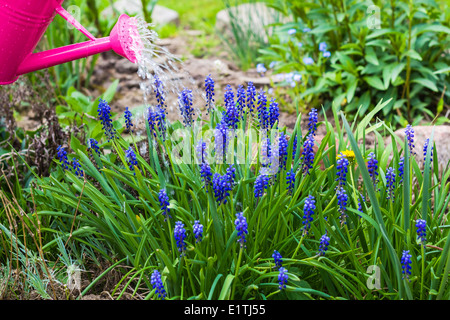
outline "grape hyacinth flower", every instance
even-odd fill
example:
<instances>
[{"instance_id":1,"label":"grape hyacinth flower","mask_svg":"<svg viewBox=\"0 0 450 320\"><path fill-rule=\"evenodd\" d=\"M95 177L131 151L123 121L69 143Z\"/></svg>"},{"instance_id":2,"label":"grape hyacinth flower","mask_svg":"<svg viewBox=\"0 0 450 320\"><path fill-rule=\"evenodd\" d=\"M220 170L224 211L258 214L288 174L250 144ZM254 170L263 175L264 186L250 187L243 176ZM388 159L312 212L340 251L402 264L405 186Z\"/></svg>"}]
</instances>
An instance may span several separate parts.
<instances>
[{"instance_id":1,"label":"grape hyacinth flower","mask_svg":"<svg viewBox=\"0 0 450 320\"><path fill-rule=\"evenodd\" d=\"M127 132L132 132L132 128L131 127L133 126L132 119L132 114L129 110L127 106L126 109L124 113L126 128Z\"/></svg>"},{"instance_id":2,"label":"grape hyacinth flower","mask_svg":"<svg viewBox=\"0 0 450 320\"><path fill-rule=\"evenodd\" d=\"M267 105L267 98L264 91L261 89L258 94L258 102L257 106L259 123L259 128L265 131L268 127L269 121L269 116L266 105Z\"/></svg>"},{"instance_id":3,"label":"grape hyacinth flower","mask_svg":"<svg viewBox=\"0 0 450 320\"><path fill-rule=\"evenodd\" d=\"M282 266L279 270L278 280L279 286L279 290L282 290L286 288L286 285L288 281L287 269L283 267Z\"/></svg>"},{"instance_id":4,"label":"grape hyacinth flower","mask_svg":"<svg viewBox=\"0 0 450 320\"><path fill-rule=\"evenodd\" d=\"M311 57L304 57L303 59L303 63L306 65L311 65L315 62L314 61Z\"/></svg>"},{"instance_id":5,"label":"grape hyacinth flower","mask_svg":"<svg viewBox=\"0 0 450 320\"><path fill-rule=\"evenodd\" d=\"M156 291L156 294L158 294L158 297L164 299L166 296L166 292L163 285L160 272L158 270L154 270L154 271L151 276L151 284Z\"/></svg>"},{"instance_id":6,"label":"grape hyacinth flower","mask_svg":"<svg viewBox=\"0 0 450 320\"><path fill-rule=\"evenodd\" d=\"M408 279L409 281L409 275L411 275L411 268L412 270L411 263L412 263L411 259L412 255L411 255L409 250L403 250L401 260L402 267L403 279Z\"/></svg>"},{"instance_id":7,"label":"grape hyacinth flower","mask_svg":"<svg viewBox=\"0 0 450 320\"><path fill-rule=\"evenodd\" d=\"M153 84L155 96L157 101L157 107L165 113L166 109L164 93L164 87L162 82L156 74L154 77L154 79Z\"/></svg>"},{"instance_id":8,"label":"grape hyacinth flower","mask_svg":"<svg viewBox=\"0 0 450 320\"><path fill-rule=\"evenodd\" d=\"M293 141L293 148L292 155L292 159L295 160L297 149L297 134L296 134Z\"/></svg>"},{"instance_id":9,"label":"grape hyacinth flower","mask_svg":"<svg viewBox=\"0 0 450 320\"><path fill-rule=\"evenodd\" d=\"M313 167L314 157L314 153L313 149L314 145L314 134L310 133L304 143L303 148L302 156L301 158L303 162L302 167L302 172L308 174L310 174L310 169L314 168Z\"/></svg>"},{"instance_id":10,"label":"grape hyacinth flower","mask_svg":"<svg viewBox=\"0 0 450 320\"><path fill-rule=\"evenodd\" d=\"M234 94L232 89L230 85L227 85L226 90L224 97L225 105L226 109L224 117L227 124L230 129L237 129L239 120L239 112L237 108L236 109L236 104L234 100Z\"/></svg>"},{"instance_id":11,"label":"grape hyacinth flower","mask_svg":"<svg viewBox=\"0 0 450 320\"><path fill-rule=\"evenodd\" d=\"M239 85L237 89L236 97L237 99L236 104L238 113L238 117L243 118L244 114L244 109L246 105L245 103L246 99L246 91L242 85Z\"/></svg>"},{"instance_id":12,"label":"grape hyacinth flower","mask_svg":"<svg viewBox=\"0 0 450 320\"><path fill-rule=\"evenodd\" d=\"M262 140L261 145L261 165L264 167L266 167L270 165L271 157L272 153L270 141L270 138L266 138Z\"/></svg>"},{"instance_id":13,"label":"grape hyacinth flower","mask_svg":"<svg viewBox=\"0 0 450 320\"><path fill-rule=\"evenodd\" d=\"M192 106L193 104L192 100L193 100L192 90L185 88L181 91L178 101L182 117L183 117L183 123L187 126L192 126L194 113L194 110Z\"/></svg>"},{"instance_id":14,"label":"grape hyacinth flower","mask_svg":"<svg viewBox=\"0 0 450 320\"><path fill-rule=\"evenodd\" d=\"M99 118L101 122L102 126L102 130L103 129L108 140L109 141L115 137L116 130L114 128L112 123L111 114L111 109L107 102L105 100L99 99L98 112Z\"/></svg>"},{"instance_id":15,"label":"grape hyacinth flower","mask_svg":"<svg viewBox=\"0 0 450 320\"><path fill-rule=\"evenodd\" d=\"M216 162L219 163L224 163L227 152L229 141L230 140L228 136L229 132L228 127L224 119L222 117L221 123L217 124L216 128L214 132L215 142L215 150Z\"/></svg>"},{"instance_id":16,"label":"grape hyacinth flower","mask_svg":"<svg viewBox=\"0 0 450 320\"><path fill-rule=\"evenodd\" d=\"M319 253L318 251L319 256L325 256L325 254L328 249L330 239L331 238L327 236L327 231L325 234L321 236L319 246Z\"/></svg>"},{"instance_id":17,"label":"grape hyacinth flower","mask_svg":"<svg viewBox=\"0 0 450 320\"><path fill-rule=\"evenodd\" d=\"M425 246L426 238L426 221L423 219L419 219L417 220L415 225L417 229L417 237L418 241L420 238L421 243Z\"/></svg>"},{"instance_id":18,"label":"grape hyacinth flower","mask_svg":"<svg viewBox=\"0 0 450 320\"><path fill-rule=\"evenodd\" d=\"M74 158L72 161L72 167L74 171L76 176L81 177L85 174L84 173L80 164L78 160L79 159Z\"/></svg>"},{"instance_id":19,"label":"grape hyacinth flower","mask_svg":"<svg viewBox=\"0 0 450 320\"><path fill-rule=\"evenodd\" d=\"M399 183L402 183L403 182L404 168L404 157L402 156L399 160L398 176L400 180L399 179Z\"/></svg>"},{"instance_id":20,"label":"grape hyacinth flower","mask_svg":"<svg viewBox=\"0 0 450 320\"><path fill-rule=\"evenodd\" d=\"M338 186L336 192L338 203L338 207L339 207L338 211L339 211L341 215L340 218L341 223L346 223L345 220L347 216L346 212L347 210L348 195L347 194L343 186Z\"/></svg>"},{"instance_id":21,"label":"grape hyacinth flower","mask_svg":"<svg viewBox=\"0 0 450 320\"><path fill-rule=\"evenodd\" d=\"M148 118L147 118L149 126L149 130L150 132L153 136L155 139L157 136L157 126L158 116L156 112L152 110L152 106L147 109L148 114Z\"/></svg>"},{"instance_id":22,"label":"grape hyacinth flower","mask_svg":"<svg viewBox=\"0 0 450 320\"><path fill-rule=\"evenodd\" d=\"M205 162L206 162L206 143L202 141L204 140L202 139L200 139L196 147L196 156L199 163L201 164Z\"/></svg>"},{"instance_id":23,"label":"grape hyacinth flower","mask_svg":"<svg viewBox=\"0 0 450 320\"><path fill-rule=\"evenodd\" d=\"M201 222L199 220L195 220L193 228L193 232L196 239L196 243L197 243L201 241L203 237L203 225L199 223Z\"/></svg>"},{"instance_id":24,"label":"grape hyacinth flower","mask_svg":"<svg viewBox=\"0 0 450 320\"><path fill-rule=\"evenodd\" d=\"M313 220L312 215L314 214L314 210L316 209L314 196L310 195L305 199L304 209L303 207L303 209L304 213L302 222L304 226L303 229L305 233L306 234L307 234L310 227L311 223Z\"/></svg>"},{"instance_id":25,"label":"grape hyacinth flower","mask_svg":"<svg viewBox=\"0 0 450 320\"><path fill-rule=\"evenodd\" d=\"M247 222L246 217L243 216L243 212L241 212L236 214L235 226L237 233L238 240L237 240L240 244L241 248L245 247L246 240L246 236L248 233L248 226Z\"/></svg>"},{"instance_id":26,"label":"grape hyacinth flower","mask_svg":"<svg viewBox=\"0 0 450 320\"><path fill-rule=\"evenodd\" d=\"M415 154L414 149L415 145L414 144L414 130L410 124L408 124L405 129L405 134L408 142L409 150L410 148L410 153L411 155Z\"/></svg>"},{"instance_id":27,"label":"grape hyacinth flower","mask_svg":"<svg viewBox=\"0 0 450 320\"><path fill-rule=\"evenodd\" d=\"M317 109L313 108L312 108L308 115L309 115L309 121L308 123L309 133L316 135L318 118Z\"/></svg>"},{"instance_id":28,"label":"grape hyacinth flower","mask_svg":"<svg viewBox=\"0 0 450 320\"><path fill-rule=\"evenodd\" d=\"M126 150L125 153L127 160L128 166L129 164L129 169L132 171L134 171L134 166L137 166L138 164L136 157L136 155L132 147L128 147L130 148ZM134 174L135 176L135 173Z\"/></svg>"},{"instance_id":29,"label":"grape hyacinth flower","mask_svg":"<svg viewBox=\"0 0 450 320\"><path fill-rule=\"evenodd\" d=\"M296 175L294 169L292 168L291 170L287 172L286 178L287 182L287 189L290 194L292 195L295 184L295 177Z\"/></svg>"},{"instance_id":30,"label":"grape hyacinth flower","mask_svg":"<svg viewBox=\"0 0 450 320\"><path fill-rule=\"evenodd\" d=\"M424 163L425 165L427 152L428 150L429 143L429 139L428 137L425 141L423 149ZM432 161L433 157L433 147L432 145L430 152L430 161Z\"/></svg>"},{"instance_id":31,"label":"grape hyacinth flower","mask_svg":"<svg viewBox=\"0 0 450 320\"><path fill-rule=\"evenodd\" d=\"M278 120L279 122L279 106L277 102L276 102L274 98L272 98L270 102L269 109L269 129L273 127Z\"/></svg>"},{"instance_id":32,"label":"grape hyacinth flower","mask_svg":"<svg viewBox=\"0 0 450 320\"><path fill-rule=\"evenodd\" d=\"M267 175L261 174L255 179L254 194L255 198L259 198L263 196L264 195L264 191L268 188L269 182L269 176Z\"/></svg>"},{"instance_id":33,"label":"grape hyacinth flower","mask_svg":"<svg viewBox=\"0 0 450 320\"><path fill-rule=\"evenodd\" d=\"M57 156L64 171L65 170L69 170L69 163L67 155L67 153L65 150L65 148L60 145L57 148Z\"/></svg>"},{"instance_id":34,"label":"grape hyacinth flower","mask_svg":"<svg viewBox=\"0 0 450 320\"><path fill-rule=\"evenodd\" d=\"M248 112L251 113L253 112L254 106L256 99L257 94L256 89L253 83L253 82L249 81L247 87L247 98L246 102Z\"/></svg>"},{"instance_id":35,"label":"grape hyacinth flower","mask_svg":"<svg viewBox=\"0 0 450 320\"><path fill-rule=\"evenodd\" d=\"M181 252L181 256L183 256L186 249L186 245L185 241L186 237L186 228L185 230L184 225L181 221L177 221L175 224L174 233L174 239L175 237L177 247L179 252Z\"/></svg>"},{"instance_id":36,"label":"grape hyacinth flower","mask_svg":"<svg viewBox=\"0 0 450 320\"><path fill-rule=\"evenodd\" d=\"M344 186L346 182L346 179L348 171L349 161L342 152L338 155L338 158L336 162L337 173L338 179L337 177L336 181L339 181L339 186Z\"/></svg>"},{"instance_id":37,"label":"grape hyacinth flower","mask_svg":"<svg viewBox=\"0 0 450 320\"><path fill-rule=\"evenodd\" d=\"M394 201L394 192L395 178L396 176L393 168L391 167L389 167L386 173L386 181L387 195L387 199L392 199L390 200Z\"/></svg>"},{"instance_id":38,"label":"grape hyacinth flower","mask_svg":"<svg viewBox=\"0 0 450 320\"><path fill-rule=\"evenodd\" d=\"M361 193L360 196L358 199L358 210L360 213L364 213L363 212L362 202L365 202L365 198ZM358 216L361 218L361 215Z\"/></svg>"},{"instance_id":39,"label":"grape hyacinth flower","mask_svg":"<svg viewBox=\"0 0 450 320\"><path fill-rule=\"evenodd\" d=\"M214 107L214 94L215 96L214 87L214 81L211 77L211 75L208 75L205 80L205 84L206 100L207 113L211 113L211 112Z\"/></svg>"},{"instance_id":40,"label":"grape hyacinth flower","mask_svg":"<svg viewBox=\"0 0 450 320\"><path fill-rule=\"evenodd\" d=\"M164 220L165 222L167 218L170 218L169 212L170 212L169 204L170 206L169 198L165 189L161 189L158 194L158 196L160 207L165 218Z\"/></svg>"},{"instance_id":41,"label":"grape hyacinth flower","mask_svg":"<svg viewBox=\"0 0 450 320\"><path fill-rule=\"evenodd\" d=\"M98 145L98 141L96 139L90 138L88 141L88 150L92 150L100 156L101 155L100 150Z\"/></svg>"},{"instance_id":42,"label":"grape hyacinth flower","mask_svg":"<svg viewBox=\"0 0 450 320\"><path fill-rule=\"evenodd\" d=\"M281 131L279 138L278 148L279 152L279 162L280 168L285 169L286 169L287 160L288 152L288 143L287 136L282 132Z\"/></svg>"},{"instance_id":43,"label":"grape hyacinth flower","mask_svg":"<svg viewBox=\"0 0 450 320\"><path fill-rule=\"evenodd\" d=\"M327 51L323 52L323 57L326 58L330 57L331 56L331 52Z\"/></svg>"},{"instance_id":44,"label":"grape hyacinth flower","mask_svg":"<svg viewBox=\"0 0 450 320\"><path fill-rule=\"evenodd\" d=\"M235 167L229 167L224 175L222 175L215 173L212 180L212 185L216 200L219 203L226 203L227 201L226 197L228 197L229 193L232 189L235 176Z\"/></svg>"},{"instance_id":45,"label":"grape hyacinth flower","mask_svg":"<svg viewBox=\"0 0 450 320\"><path fill-rule=\"evenodd\" d=\"M204 186L203 186L206 190L207 193L208 191L208 187L211 183L212 179L212 173L211 168L209 164L205 162L200 165L200 173L203 183L204 181Z\"/></svg>"},{"instance_id":46,"label":"grape hyacinth flower","mask_svg":"<svg viewBox=\"0 0 450 320\"><path fill-rule=\"evenodd\" d=\"M274 258L275 268L281 268L282 266L282 257L280 253L276 250L275 249L273 254L272 255L273 260Z\"/></svg>"},{"instance_id":47,"label":"grape hyacinth flower","mask_svg":"<svg viewBox=\"0 0 450 320\"><path fill-rule=\"evenodd\" d=\"M377 188L376 187L378 180L377 175L378 177L378 170L377 172L378 166L378 161L376 158L374 153L372 151L368 156L369 160L368 161L368 171L372 181L372 182L376 192Z\"/></svg>"}]
</instances>

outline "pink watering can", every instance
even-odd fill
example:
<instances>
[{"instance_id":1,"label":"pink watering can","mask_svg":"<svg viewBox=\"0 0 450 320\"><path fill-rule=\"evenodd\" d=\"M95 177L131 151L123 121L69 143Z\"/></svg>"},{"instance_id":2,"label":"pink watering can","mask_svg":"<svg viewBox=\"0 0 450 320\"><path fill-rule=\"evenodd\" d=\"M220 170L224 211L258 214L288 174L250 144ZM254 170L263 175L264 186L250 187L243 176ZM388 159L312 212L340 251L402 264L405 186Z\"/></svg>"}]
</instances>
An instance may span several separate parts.
<instances>
[{"instance_id":1,"label":"pink watering can","mask_svg":"<svg viewBox=\"0 0 450 320\"><path fill-rule=\"evenodd\" d=\"M132 18L125 14L120 16L109 37L97 39L91 34L61 6L64 0L0 0L0 85L10 84L16 81L20 75L93 55L107 51L112 50L134 63L137 61L137 54L142 46L137 28ZM85 35L90 40L85 42L66 46L37 53L32 53L49 25L53 20L56 14L60 15Z\"/></svg>"}]
</instances>

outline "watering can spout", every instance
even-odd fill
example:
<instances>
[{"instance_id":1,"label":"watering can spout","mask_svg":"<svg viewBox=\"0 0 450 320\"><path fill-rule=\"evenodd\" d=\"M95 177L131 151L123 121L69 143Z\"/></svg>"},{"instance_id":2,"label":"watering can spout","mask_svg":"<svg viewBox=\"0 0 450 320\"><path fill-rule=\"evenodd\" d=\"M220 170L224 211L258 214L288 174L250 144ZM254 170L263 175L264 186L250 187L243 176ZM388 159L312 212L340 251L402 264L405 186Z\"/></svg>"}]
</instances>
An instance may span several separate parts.
<instances>
[{"instance_id":1,"label":"watering can spout","mask_svg":"<svg viewBox=\"0 0 450 320\"><path fill-rule=\"evenodd\" d=\"M111 50L134 63L136 63L142 49L142 44L136 24L134 19L123 13L119 18L109 37L97 39L91 34L65 10L61 6L62 0L37 0L33 1L15 0L13 5L9 0L0 0L0 31L7 36L0 38L0 85L14 83L20 75L68 62ZM32 53L40 39L56 13L60 15L86 36L90 41L74 44L37 53Z\"/></svg>"}]
</instances>

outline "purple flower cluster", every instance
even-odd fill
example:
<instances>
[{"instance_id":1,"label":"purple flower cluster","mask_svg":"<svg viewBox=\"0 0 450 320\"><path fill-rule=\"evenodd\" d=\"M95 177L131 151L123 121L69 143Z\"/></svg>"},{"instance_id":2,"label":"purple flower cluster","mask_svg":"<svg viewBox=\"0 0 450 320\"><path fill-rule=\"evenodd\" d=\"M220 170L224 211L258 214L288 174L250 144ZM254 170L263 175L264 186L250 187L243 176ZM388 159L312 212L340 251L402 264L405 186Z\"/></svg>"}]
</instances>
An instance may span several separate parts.
<instances>
[{"instance_id":1,"label":"purple flower cluster","mask_svg":"<svg viewBox=\"0 0 450 320\"><path fill-rule=\"evenodd\" d=\"M287 182L287 189L290 194L292 194L295 184L295 178L296 174L293 168L291 170L287 172L286 178Z\"/></svg>"},{"instance_id":2,"label":"purple flower cluster","mask_svg":"<svg viewBox=\"0 0 450 320\"><path fill-rule=\"evenodd\" d=\"M305 199L303 220L302 222L304 226L304 230L307 234L313 219L312 217L316 208L315 204L315 200L314 196L310 195Z\"/></svg>"},{"instance_id":3,"label":"purple flower cluster","mask_svg":"<svg viewBox=\"0 0 450 320\"><path fill-rule=\"evenodd\" d=\"M344 223L347 215L346 213L347 209L348 196L343 186L338 186L336 192L338 203L339 209L338 209L341 215L340 218L341 223Z\"/></svg>"},{"instance_id":4,"label":"purple flower cluster","mask_svg":"<svg viewBox=\"0 0 450 320\"><path fill-rule=\"evenodd\" d=\"M314 108L313 107L309 113L309 120L308 125L309 133L315 135L316 135L318 119L317 109Z\"/></svg>"},{"instance_id":5,"label":"purple flower cluster","mask_svg":"<svg viewBox=\"0 0 450 320\"><path fill-rule=\"evenodd\" d=\"M116 130L114 128L112 123L111 114L111 109L107 102L105 100L99 99L98 112L99 118L102 124L102 128L107 137L108 141L109 141L115 137Z\"/></svg>"},{"instance_id":6,"label":"purple flower cluster","mask_svg":"<svg viewBox=\"0 0 450 320\"><path fill-rule=\"evenodd\" d=\"M133 126L132 119L132 114L129 110L127 106L126 109L124 113L125 122L126 126L126 129L128 132L132 132L132 128L131 127Z\"/></svg>"},{"instance_id":7,"label":"purple flower cluster","mask_svg":"<svg viewBox=\"0 0 450 320\"><path fill-rule=\"evenodd\" d=\"M214 89L214 81L211 77L211 75L208 75L205 80L206 101L207 112L210 113L214 107L214 94L215 96Z\"/></svg>"},{"instance_id":8,"label":"purple flower cluster","mask_svg":"<svg viewBox=\"0 0 450 320\"><path fill-rule=\"evenodd\" d=\"M414 130L410 124L409 123L405 129L405 133L408 143L409 148L410 150L410 154L415 154L414 149L415 145L414 144Z\"/></svg>"},{"instance_id":9,"label":"purple flower cluster","mask_svg":"<svg viewBox=\"0 0 450 320\"><path fill-rule=\"evenodd\" d=\"M425 245L426 239L426 221L423 219L420 219L416 220L416 225L415 225L417 229L417 238L421 241L423 245Z\"/></svg>"},{"instance_id":10,"label":"purple flower cluster","mask_svg":"<svg viewBox=\"0 0 450 320\"><path fill-rule=\"evenodd\" d=\"M223 175L218 174L220 173L215 173L212 179L212 185L215 197L218 203L226 203L227 201L226 197L228 197L229 193L232 189L235 176L235 167L231 166L227 168L227 172Z\"/></svg>"},{"instance_id":11,"label":"purple flower cluster","mask_svg":"<svg viewBox=\"0 0 450 320\"><path fill-rule=\"evenodd\" d=\"M253 82L249 81L247 87L247 109L249 113L252 113L253 111L256 100L257 93L254 85Z\"/></svg>"},{"instance_id":12,"label":"purple flower cluster","mask_svg":"<svg viewBox=\"0 0 450 320\"><path fill-rule=\"evenodd\" d=\"M258 94L258 100L257 107L259 123L259 128L263 130L267 130L269 123L269 114L267 108L267 98L264 91L261 89Z\"/></svg>"},{"instance_id":13,"label":"purple flower cluster","mask_svg":"<svg viewBox=\"0 0 450 320\"><path fill-rule=\"evenodd\" d=\"M412 256L409 251L410 250L404 250L402 253L401 261L402 267L403 279L408 279L409 281L409 275L411 275L411 269L412 269L411 265L412 261L411 260Z\"/></svg>"},{"instance_id":14,"label":"purple flower cluster","mask_svg":"<svg viewBox=\"0 0 450 320\"><path fill-rule=\"evenodd\" d=\"M80 164L78 160L79 159L73 158L72 163L72 167L74 171L76 176L81 177L85 174L84 173Z\"/></svg>"},{"instance_id":15,"label":"purple flower cluster","mask_svg":"<svg viewBox=\"0 0 450 320\"><path fill-rule=\"evenodd\" d=\"M99 157L101 155L99 147L98 142L96 139L90 138L88 141L88 150L91 151L91 150L98 154Z\"/></svg>"},{"instance_id":16,"label":"purple flower cluster","mask_svg":"<svg viewBox=\"0 0 450 320\"><path fill-rule=\"evenodd\" d=\"M386 173L386 181L387 195L387 199L392 199L390 200L394 201L394 196L395 190L394 192L395 180L396 177L394 169L391 167L389 167Z\"/></svg>"},{"instance_id":17,"label":"purple flower cluster","mask_svg":"<svg viewBox=\"0 0 450 320\"><path fill-rule=\"evenodd\" d=\"M347 158L341 153L340 153L336 162L337 176L339 177L335 180L339 182L339 186L344 186L346 183L346 179L348 171L349 162Z\"/></svg>"},{"instance_id":18,"label":"purple flower cluster","mask_svg":"<svg viewBox=\"0 0 450 320\"><path fill-rule=\"evenodd\" d=\"M272 255L273 260L274 258L275 267L277 268L281 268L282 266L282 257L280 253L276 250L275 249L273 254Z\"/></svg>"},{"instance_id":19,"label":"purple flower cluster","mask_svg":"<svg viewBox=\"0 0 450 320\"><path fill-rule=\"evenodd\" d=\"M158 270L154 270L154 271L151 276L151 283L153 287L158 295L158 297L164 299L166 296L167 295L163 285L160 272Z\"/></svg>"},{"instance_id":20,"label":"purple flower cluster","mask_svg":"<svg viewBox=\"0 0 450 320\"><path fill-rule=\"evenodd\" d=\"M65 148L60 145L57 149L57 156L64 171L65 170L69 170L69 163L67 155L67 153L65 150Z\"/></svg>"},{"instance_id":21,"label":"purple flower cluster","mask_svg":"<svg viewBox=\"0 0 450 320\"><path fill-rule=\"evenodd\" d=\"M236 214L235 227L237 234L238 240L237 240L240 244L242 248L245 247L246 240L246 236L248 233L248 226L247 222L246 217L243 216L243 212L241 212Z\"/></svg>"},{"instance_id":22,"label":"purple flower cluster","mask_svg":"<svg viewBox=\"0 0 450 320\"><path fill-rule=\"evenodd\" d=\"M303 148L302 156L301 158L303 162L302 166L302 170L303 172L308 174L310 173L310 169L312 169L314 160L314 153L313 149L314 145L314 137L313 133L310 133L304 143Z\"/></svg>"},{"instance_id":23,"label":"purple flower cluster","mask_svg":"<svg viewBox=\"0 0 450 320\"><path fill-rule=\"evenodd\" d=\"M255 180L254 193L255 198L259 198L263 196L264 195L264 191L268 188L269 184L269 176L264 174L260 174Z\"/></svg>"},{"instance_id":24,"label":"purple flower cluster","mask_svg":"<svg viewBox=\"0 0 450 320\"><path fill-rule=\"evenodd\" d=\"M192 90L185 88L180 93L178 101L181 114L183 118L183 122L187 128L187 126L191 127L193 123L194 110L193 107L193 99Z\"/></svg>"},{"instance_id":25,"label":"purple flower cluster","mask_svg":"<svg viewBox=\"0 0 450 320\"><path fill-rule=\"evenodd\" d=\"M242 118L243 118L244 114L244 109L246 105L245 103L246 99L246 91L242 85L239 85L237 91L236 96L237 98L236 105L238 112L239 117Z\"/></svg>"},{"instance_id":26,"label":"purple flower cluster","mask_svg":"<svg viewBox=\"0 0 450 320\"><path fill-rule=\"evenodd\" d=\"M330 239L331 238L327 236L327 233L325 233L325 234L321 236L319 246L319 250L318 254L323 257L328 249Z\"/></svg>"},{"instance_id":27,"label":"purple flower cluster","mask_svg":"<svg viewBox=\"0 0 450 320\"><path fill-rule=\"evenodd\" d=\"M203 225L199 223L201 222L199 220L195 220L193 228L193 232L196 239L196 243L197 243L201 241L203 237Z\"/></svg>"},{"instance_id":28,"label":"purple flower cluster","mask_svg":"<svg viewBox=\"0 0 450 320\"><path fill-rule=\"evenodd\" d=\"M134 171L134 166L137 166L138 164L136 157L136 155L132 147L128 147L130 148L126 150L125 153L128 165L129 165L129 169L132 171Z\"/></svg>"},{"instance_id":29,"label":"purple flower cluster","mask_svg":"<svg viewBox=\"0 0 450 320\"><path fill-rule=\"evenodd\" d=\"M177 221L175 224L174 233L174 237L176 241L176 245L178 249L182 254L181 255L183 256L186 249L186 245L185 241L186 237L186 228L185 230L184 225L181 221Z\"/></svg>"},{"instance_id":30,"label":"purple flower cluster","mask_svg":"<svg viewBox=\"0 0 450 320\"><path fill-rule=\"evenodd\" d=\"M269 129L274 127L275 123L277 123L279 120L279 104L274 100L276 99L272 98L269 105Z\"/></svg>"},{"instance_id":31,"label":"purple flower cluster","mask_svg":"<svg viewBox=\"0 0 450 320\"><path fill-rule=\"evenodd\" d=\"M375 154L372 152L368 155L369 160L368 161L368 171L372 181L375 191L377 191L378 175L378 161L376 158Z\"/></svg>"},{"instance_id":32,"label":"purple flower cluster","mask_svg":"<svg viewBox=\"0 0 450 320\"><path fill-rule=\"evenodd\" d=\"M282 266L279 270L278 280L279 284L279 290L282 290L286 288L286 285L288 281L287 269L283 267Z\"/></svg>"},{"instance_id":33,"label":"purple flower cluster","mask_svg":"<svg viewBox=\"0 0 450 320\"><path fill-rule=\"evenodd\" d=\"M159 192L158 196L160 207L165 218L164 220L165 220L170 217L169 213L170 211L169 204L170 206L169 198L165 189L161 189Z\"/></svg>"}]
</instances>

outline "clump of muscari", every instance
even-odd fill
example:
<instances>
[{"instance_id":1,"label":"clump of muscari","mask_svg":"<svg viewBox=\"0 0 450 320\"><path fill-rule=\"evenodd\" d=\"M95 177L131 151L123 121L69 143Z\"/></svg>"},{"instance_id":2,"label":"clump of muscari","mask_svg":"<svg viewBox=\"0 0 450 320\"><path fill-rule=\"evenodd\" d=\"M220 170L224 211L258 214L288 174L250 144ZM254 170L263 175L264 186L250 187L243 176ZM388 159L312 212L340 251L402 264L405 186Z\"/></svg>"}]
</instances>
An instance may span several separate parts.
<instances>
[{"instance_id":1,"label":"clump of muscari","mask_svg":"<svg viewBox=\"0 0 450 320\"><path fill-rule=\"evenodd\" d=\"M288 191L291 195L293 192L293 191L295 184L295 178L296 174L293 168L291 170L287 172L286 176L287 188Z\"/></svg>"},{"instance_id":2,"label":"clump of muscari","mask_svg":"<svg viewBox=\"0 0 450 320\"><path fill-rule=\"evenodd\" d=\"M88 141L88 150L91 151L91 150L96 153L97 153L99 157L101 155L100 150L98 143L99 142L95 139L91 138Z\"/></svg>"},{"instance_id":3,"label":"clump of muscari","mask_svg":"<svg viewBox=\"0 0 450 320\"><path fill-rule=\"evenodd\" d=\"M375 191L377 191L377 186L378 180L377 175L378 177L378 161L376 158L374 153L372 151L368 156L368 171L374 187Z\"/></svg>"},{"instance_id":4,"label":"clump of muscari","mask_svg":"<svg viewBox=\"0 0 450 320\"><path fill-rule=\"evenodd\" d=\"M248 112L251 113L253 112L257 94L256 89L253 83L252 81L248 82L246 94L247 96L246 104Z\"/></svg>"},{"instance_id":5,"label":"clump of muscari","mask_svg":"<svg viewBox=\"0 0 450 320\"><path fill-rule=\"evenodd\" d=\"M268 128L269 122L269 116L267 108L267 98L264 91L261 89L258 94L258 101L257 106L259 123L259 127L261 130L265 130Z\"/></svg>"},{"instance_id":6,"label":"clump of muscari","mask_svg":"<svg viewBox=\"0 0 450 320\"><path fill-rule=\"evenodd\" d=\"M409 123L405 129L405 134L407 139L410 152L410 154L415 154L414 149L415 145L414 144L414 130L410 124Z\"/></svg>"},{"instance_id":7,"label":"clump of muscari","mask_svg":"<svg viewBox=\"0 0 450 320\"><path fill-rule=\"evenodd\" d=\"M81 177L85 174L84 173L80 164L78 160L79 159L73 158L72 163L72 167L74 171L76 176Z\"/></svg>"},{"instance_id":8,"label":"clump of muscari","mask_svg":"<svg viewBox=\"0 0 450 320\"><path fill-rule=\"evenodd\" d=\"M336 162L337 176L338 176L335 180L339 182L339 186L344 186L346 183L346 179L348 171L349 162L348 160L343 153L340 153Z\"/></svg>"},{"instance_id":9,"label":"clump of muscari","mask_svg":"<svg viewBox=\"0 0 450 320\"><path fill-rule=\"evenodd\" d=\"M313 107L309 113L308 129L310 134L316 135L318 119L317 109L314 108Z\"/></svg>"}]
</instances>

